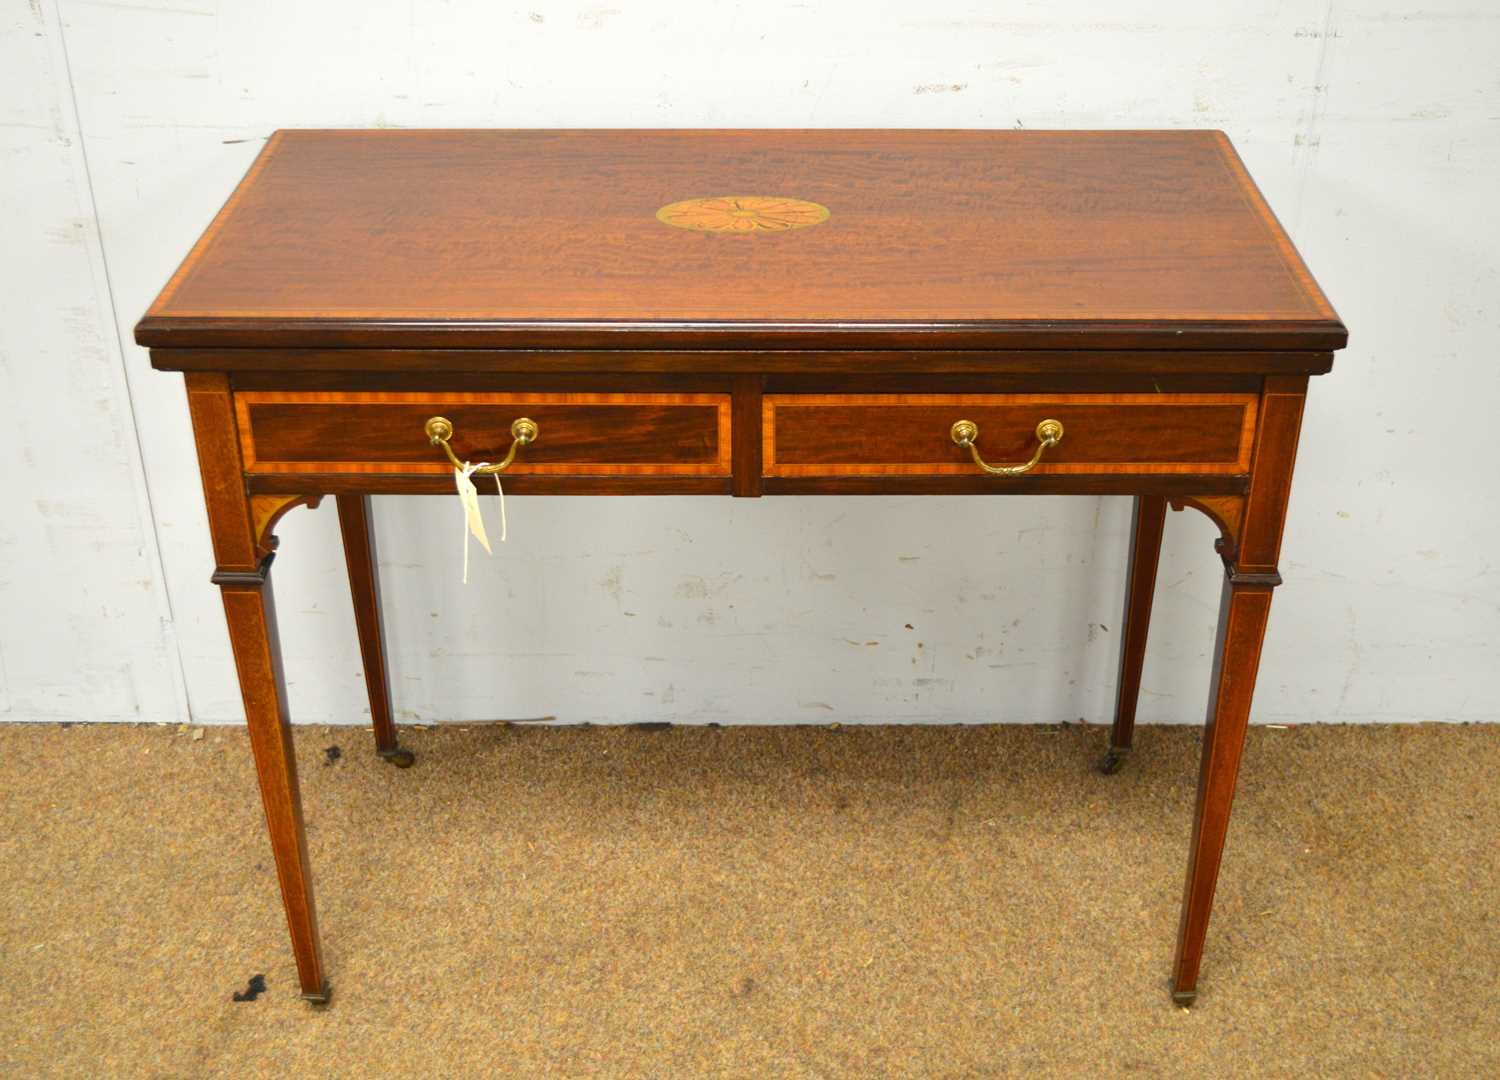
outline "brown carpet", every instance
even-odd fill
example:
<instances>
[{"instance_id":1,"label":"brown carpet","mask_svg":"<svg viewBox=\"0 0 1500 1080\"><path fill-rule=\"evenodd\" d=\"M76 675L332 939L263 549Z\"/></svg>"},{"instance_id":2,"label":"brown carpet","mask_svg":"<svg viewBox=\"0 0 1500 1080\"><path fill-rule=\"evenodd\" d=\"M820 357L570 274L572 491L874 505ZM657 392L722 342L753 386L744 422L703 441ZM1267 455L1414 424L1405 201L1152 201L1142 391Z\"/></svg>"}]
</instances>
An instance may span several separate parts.
<instances>
[{"instance_id":1,"label":"brown carpet","mask_svg":"<svg viewBox=\"0 0 1500 1080\"><path fill-rule=\"evenodd\" d=\"M1196 1008L1173 1008L1166 992L1194 787L1198 731L1148 727L1119 776L1093 771L1105 737L1101 728L442 729L404 733L419 761L405 773L376 760L361 729L300 729L297 740L333 1004L319 1011L300 1002L243 730L0 725L5 776L0 823L0 1070L16 1076L345 1076L956 1077L1022 1074L1500 1075L1500 793L1500 727L1312 728L1252 731ZM270 988L252 1002L230 1000L258 972Z\"/></svg>"}]
</instances>

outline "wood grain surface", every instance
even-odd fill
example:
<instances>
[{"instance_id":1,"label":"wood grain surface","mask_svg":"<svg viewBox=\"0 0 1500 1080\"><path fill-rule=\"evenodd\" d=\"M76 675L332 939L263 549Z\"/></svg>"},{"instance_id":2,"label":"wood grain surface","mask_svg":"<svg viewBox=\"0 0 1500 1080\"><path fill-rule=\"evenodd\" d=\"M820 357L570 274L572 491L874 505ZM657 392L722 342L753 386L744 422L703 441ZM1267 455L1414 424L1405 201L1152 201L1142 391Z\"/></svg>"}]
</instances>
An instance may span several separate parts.
<instances>
[{"instance_id":1,"label":"wood grain surface","mask_svg":"<svg viewBox=\"0 0 1500 1080\"><path fill-rule=\"evenodd\" d=\"M462 461L499 461L511 445L511 422L525 415L538 422L539 437L522 451L504 475L547 474L730 476L731 472L731 395L680 393L404 393L296 391L247 391L234 394L245 473L362 473L451 475L453 466L423 433L427 418L441 414L454 424L451 446Z\"/></svg>"},{"instance_id":2,"label":"wood grain surface","mask_svg":"<svg viewBox=\"0 0 1500 1080\"><path fill-rule=\"evenodd\" d=\"M1047 453L1031 474L1248 474L1255 431L1256 394L1013 394L1005 395L871 394L835 395L766 395L763 407L764 472L767 476L964 475L981 473L966 451L952 442L949 429L956 420L968 419L979 425L978 449L991 465L1025 461L1036 447L1035 427L1044 419L1058 419L1064 426L1064 439Z\"/></svg>"},{"instance_id":3,"label":"wood grain surface","mask_svg":"<svg viewBox=\"0 0 1500 1080\"><path fill-rule=\"evenodd\" d=\"M804 344L851 334L884 347L985 347L1019 337L1051 347L1086 345L1111 332L1126 347L1197 347L1221 334L1229 347L1337 349L1345 331L1221 132L1212 131L398 131L279 131L137 328L137 341L155 347L287 345L524 346L758 346L784 338ZM655 214L674 200L732 194L806 198L830 209L830 219L814 227L779 232L703 233L665 226Z\"/></svg>"}]
</instances>

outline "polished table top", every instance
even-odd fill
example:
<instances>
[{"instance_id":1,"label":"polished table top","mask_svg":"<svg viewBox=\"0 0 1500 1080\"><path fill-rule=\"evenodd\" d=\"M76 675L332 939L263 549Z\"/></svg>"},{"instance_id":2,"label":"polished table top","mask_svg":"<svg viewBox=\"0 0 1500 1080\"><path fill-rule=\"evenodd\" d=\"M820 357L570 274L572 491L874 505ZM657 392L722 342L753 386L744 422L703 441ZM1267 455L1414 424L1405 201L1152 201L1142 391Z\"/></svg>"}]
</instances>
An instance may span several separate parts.
<instances>
[{"instance_id":1,"label":"polished table top","mask_svg":"<svg viewBox=\"0 0 1500 1080\"><path fill-rule=\"evenodd\" d=\"M979 131L288 131L274 133L250 173L138 327L138 341L153 346L653 347L850 346L881 348L1101 347L1330 349L1342 346L1345 331L1222 133L1213 131L1087 132ZM732 201L674 214L663 209L693 199Z\"/></svg>"}]
</instances>

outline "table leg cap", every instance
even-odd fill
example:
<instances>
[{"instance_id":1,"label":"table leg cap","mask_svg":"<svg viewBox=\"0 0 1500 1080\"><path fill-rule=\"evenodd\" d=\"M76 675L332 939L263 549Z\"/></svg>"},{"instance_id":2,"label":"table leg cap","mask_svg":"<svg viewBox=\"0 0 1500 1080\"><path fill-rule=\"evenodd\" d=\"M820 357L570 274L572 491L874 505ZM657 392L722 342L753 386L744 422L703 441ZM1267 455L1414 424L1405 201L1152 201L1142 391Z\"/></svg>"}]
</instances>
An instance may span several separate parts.
<instances>
[{"instance_id":1,"label":"table leg cap","mask_svg":"<svg viewBox=\"0 0 1500 1080\"><path fill-rule=\"evenodd\" d=\"M1130 751L1128 747L1124 748L1111 747L1100 762L1098 767L1100 772L1106 775L1112 775L1119 771Z\"/></svg>"}]
</instances>

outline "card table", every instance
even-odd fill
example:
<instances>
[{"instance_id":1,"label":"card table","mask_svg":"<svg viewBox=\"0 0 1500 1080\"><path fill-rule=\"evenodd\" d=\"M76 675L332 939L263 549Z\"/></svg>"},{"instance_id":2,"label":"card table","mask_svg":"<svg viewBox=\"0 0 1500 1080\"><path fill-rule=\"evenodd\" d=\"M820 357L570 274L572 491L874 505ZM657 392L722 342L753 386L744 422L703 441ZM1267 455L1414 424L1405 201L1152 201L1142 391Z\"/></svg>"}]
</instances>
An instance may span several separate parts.
<instances>
[{"instance_id":1,"label":"card table","mask_svg":"<svg viewBox=\"0 0 1500 1080\"><path fill-rule=\"evenodd\" d=\"M1130 751L1165 510L1191 507L1212 519L1225 575L1171 990L1177 1003L1193 1001L1273 590L1308 378L1328 371L1347 332L1220 131L537 130L277 131L134 331L156 368L184 373L214 557L303 997L328 1000L270 584L275 522L291 508L336 497L378 752L398 767L413 764L393 721L368 496L455 495L455 464L492 462L509 492L563 495L1131 495L1134 500L1117 700L1103 771L1115 773Z\"/></svg>"}]
</instances>

